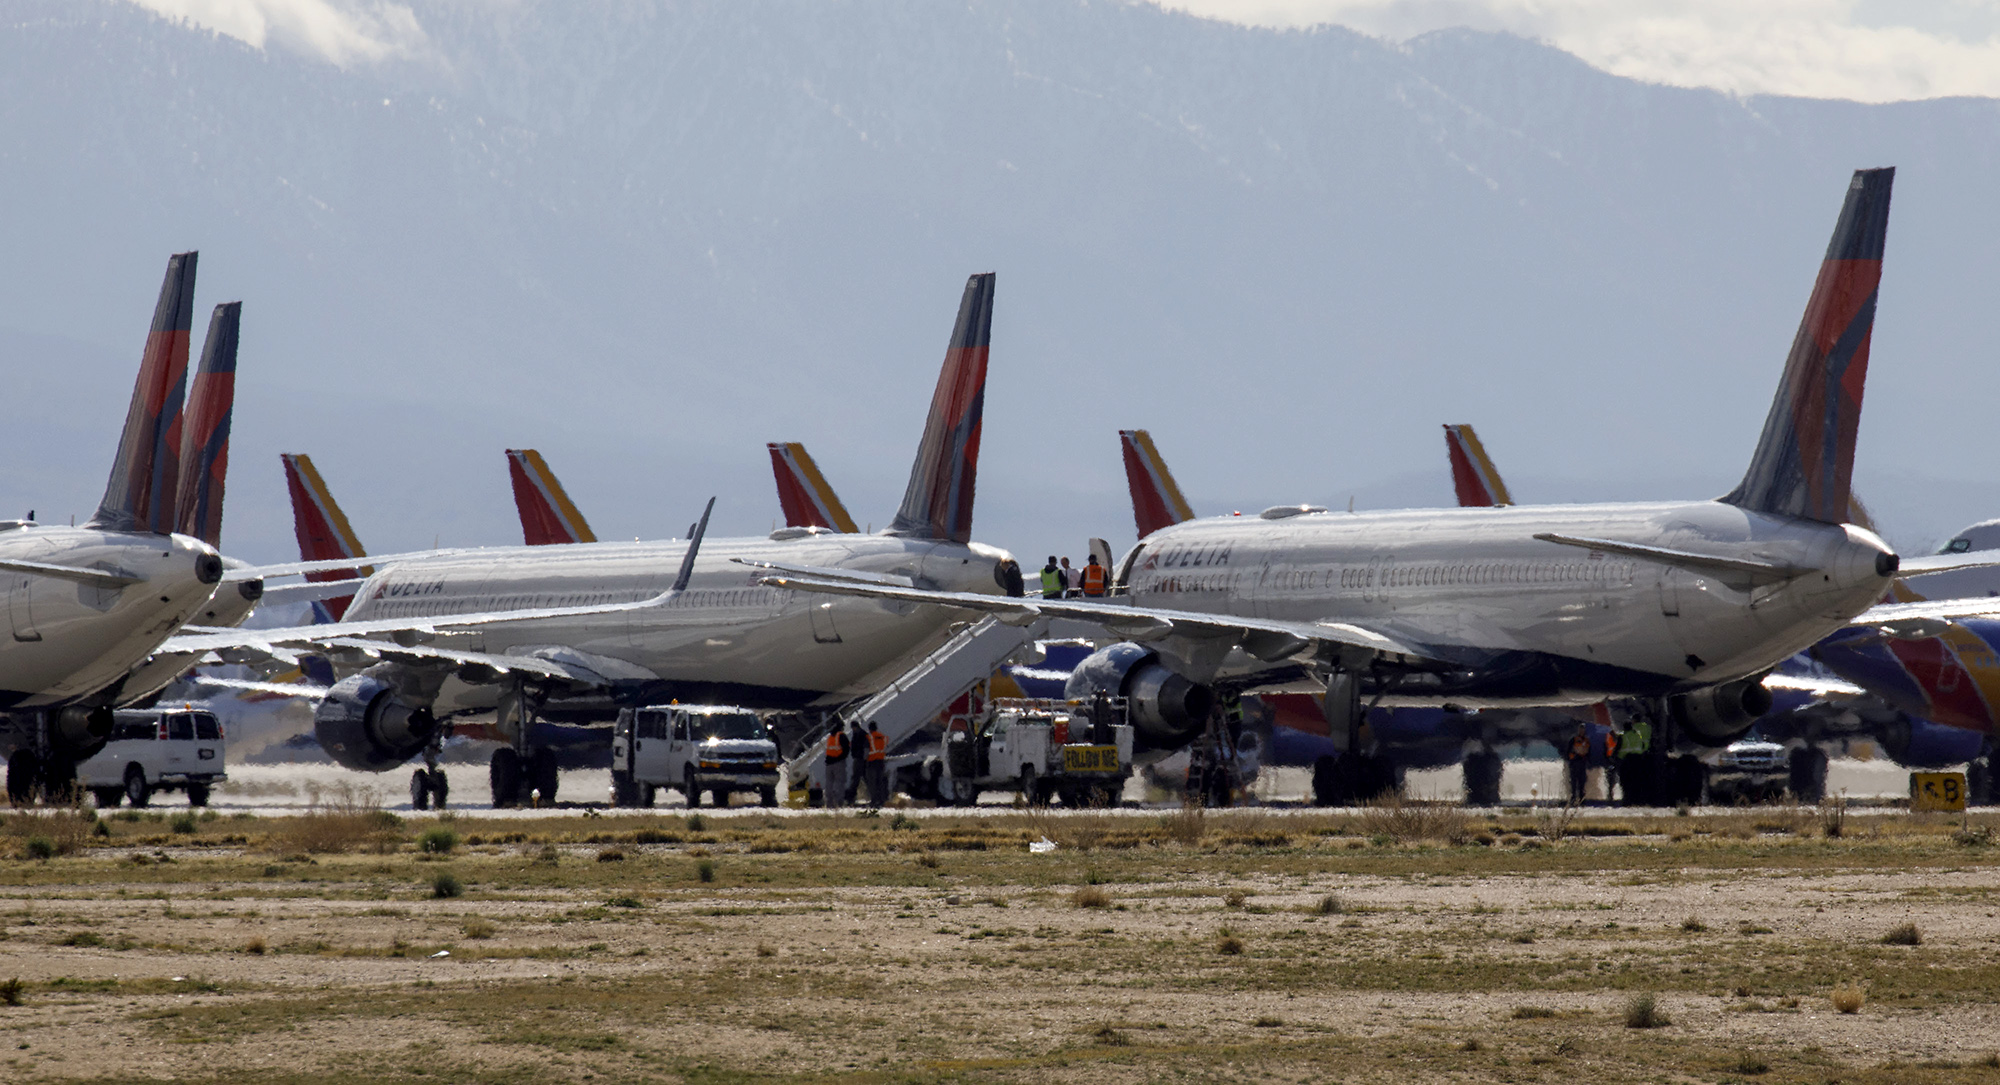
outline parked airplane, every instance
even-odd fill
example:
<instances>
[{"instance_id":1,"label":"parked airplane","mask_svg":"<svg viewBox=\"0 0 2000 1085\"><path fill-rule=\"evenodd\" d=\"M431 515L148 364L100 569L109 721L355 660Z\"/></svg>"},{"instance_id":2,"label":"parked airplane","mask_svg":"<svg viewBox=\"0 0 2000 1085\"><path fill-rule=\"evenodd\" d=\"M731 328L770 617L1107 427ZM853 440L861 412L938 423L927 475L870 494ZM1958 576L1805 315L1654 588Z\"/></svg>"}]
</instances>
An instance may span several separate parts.
<instances>
[{"instance_id":1,"label":"parked airplane","mask_svg":"<svg viewBox=\"0 0 2000 1085\"><path fill-rule=\"evenodd\" d=\"M539 453L531 449L506 451L512 488L523 529L525 544L530 546L597 542L596 536Z\"/></svg>"},{"instance_id":2,"label":"parked airplane","mask_svg":"<svg viewBox=\"0 0 2000 1085\"><path fill-rule=\"evenodd\" d=\"M763 579L771 586L996 613L1021 622L1047 615L1090 621L1130 640L1095 653L1075 675L1073 694L1103 690L1128 696L1133 718L1154 745L1178 745L1204 725L1216 689L1322 689L1334 738L1352 751L1366 748L1362 703L1484 707L1585 705L1613 697L1644 698L1661 718L1659 728L1707 745L1730 742L1769 707L1763 674L1868 609L1898 569L1899 559L1874 533L1843 523L1894 173L1884 169L1856 171L1753 459L1741 484L1721 499L1701 502L1422 510L1337 514L1306 506L1280 506L1260 515L1188 521L1152 532L1120 562L1117 579L1125 597L1107 601L1001 599L780 572ZM1376 776L1366 757L1348 757L1343 772Z\"/></svg>"},{"instance_id":3,"label":"parked airplane","mask_svg":"<svg viewBox=\"0 0 2000 1085\"><path fill-rule=\"evenodd\" d=\"M8 793L16 803L30 798L38 785L59 793L73 781L74 765L99 749L111 732L112 700L120 681L211 600L225 568L213 546L174 531L180 408L186 377L197 255L191 251L170 258L105 496L90 521L79 527L46 526L30 520L0 522L0 575L4 580L11 636L0 640L0 711L4 711Z\"/></svg>"},{"instance_id":4,"label":"parked airplane","mask_svg":"<svg viewBox=\"0 0 2000 1085\"><path fill-rule=\"evenodd\" d=\"M771 538L675 541L449 551L372 559L378 571L364 581L342 623L175 638L175 650L323 652L354 672L331 687L315 714L322 748L346 767L379 772L404 763L438 739L441 723L462 714L496 712L515 746L496 752L491 769L496 801L512 802L525 781L549 798L556 789L547 757L523 746L525 715L605 721L620 704L659 703L673 698L775 707L832 706L877 687L944 639L947 618L865 600L818 600L761 586L758 577L776 569L897 586L926 585L965 595L1022 591L1018 566L1007 552L969 540L990 334L994 275L969 279L902 507L886 534L780 532ZM263 569L266 575L319 569L330 563L301 563Z\"/></svg>"},{"instance_id":5,"label":"parked airplane","mask_svg":"<svg viewBox=\"0 0 2000 1085\"><path fill-rule=\"evenodd\" d=\"M817 528L852 534L860 530L801 443L768 443L781 506L787 526L795 528Z\"/></svg>"}]
</instances>

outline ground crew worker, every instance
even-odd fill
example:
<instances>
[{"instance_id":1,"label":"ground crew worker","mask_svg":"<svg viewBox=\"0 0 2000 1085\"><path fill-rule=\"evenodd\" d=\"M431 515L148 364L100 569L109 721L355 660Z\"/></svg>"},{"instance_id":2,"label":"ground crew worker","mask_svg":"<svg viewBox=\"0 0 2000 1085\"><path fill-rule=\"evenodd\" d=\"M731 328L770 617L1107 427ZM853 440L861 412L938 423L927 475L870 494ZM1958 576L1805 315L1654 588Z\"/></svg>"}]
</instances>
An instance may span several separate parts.
<instances>
[{"instance_id":1,"label":"ground crew worker","mask_svg":"<svg viewBox=\"0 0 2000 1085\"><path fill-rule=\"evenodd\" d=\"M886 764L887 736L882 735L875 723L871 721L867 729L866 770L871 806L881 808L887 799Z\"/></svg>"},{"instance_id":2,"label":"ground crew worker","mask_svg":"<svg viewBox=\"0 0 2000 1085\"><path fill-rule=\"evenodd\" d=\"M1057 556L1051 555L1046 566L1040 572L1040 580L1044 599L1060 599L1068 586L1067 577L1063 569L1057 566Z\"/></svg>"},{"instance_id":3,"label":"ground crew worker","mask_svg":"<svg viewBox=\"0 0 2000 1085\"><path fill-rule=\"evenodd\" d=\"M1649 720L1642 715L1631 720L1619 743L1620 775L1624 784L1626 804L1652 802L1651 778L1647 771L1646 759L1650 750L1651 728Z\"/></svg>"},{"instance_id":4,"label":"ground crew worker","mask_svg":"<svg viewBox=\"0 0 2000 1085\"><path fill-rule=\"evenodd\" d=\"M1580 722L1564 752L1568 773L1570 803L1574 805L1581 805L1585 794L1590 750L1587 726Z\"/></svg>"},{"instance_id":5,"label":"ground crew worker","mask_svg":"<svg viewBox=\"0 0 2000 1085\"><path fill-rule=\"evenodd\" d=\"M1604 795L1607 802L1612 801L1614 790L1618 782L1618 753L1620 738L1619 732L1607 727L1604 735L1602 752L1605 766L1604 771Z\"/></svg>"},{"instance_id":6,"label":"ground crew worker","mask_svg":"<svg viewBox=\"0 0 2000 1085\"><path fill-rule=\"evenodd\" d=\"M1106 594L1108 583L1107 571L1099 564L1094 554L1088 559L1088 563L1081 573L1082 594L1087 597L1101 597Z\"/></svg>"},{"instance_id":7,"label":"ground crew worker","mask_svg":"<svg viewBox=\"0 0 2000 1085\"><path fill-rule=\"evenodd\" d=\"M868 747L867 733L862 724L857 720L852 726L847 737L847 747L852 761L848 775L845 797L847 804L854 805L857 801L858 789L862 785L866 772L864 757Z\"/></svg>"},{"instance_id":8,"label":"ground crew worker","mask_svg":"<svg viewBox=\"0 0 2000 1085\"><path fill-rule=\"evenodd\" d=\"M1060 559L1060 570L1063 576L1063 580L1067 595L1075 595L1080 584L1078 571L1071 566L1070 559L1066 556Z\"/></svg>"},{"instance_id":9,"label":"ground crew worker","mask_svg":"<svg viewBox=\"0 0 2000 1085\"><path fill-rule=\"evenodd\" d=\"M844 732L837 727L826 736L822 794L824 806L829 809L838 808L846 803L849 771L848 746Z\"/></svg>"}]
</instances>

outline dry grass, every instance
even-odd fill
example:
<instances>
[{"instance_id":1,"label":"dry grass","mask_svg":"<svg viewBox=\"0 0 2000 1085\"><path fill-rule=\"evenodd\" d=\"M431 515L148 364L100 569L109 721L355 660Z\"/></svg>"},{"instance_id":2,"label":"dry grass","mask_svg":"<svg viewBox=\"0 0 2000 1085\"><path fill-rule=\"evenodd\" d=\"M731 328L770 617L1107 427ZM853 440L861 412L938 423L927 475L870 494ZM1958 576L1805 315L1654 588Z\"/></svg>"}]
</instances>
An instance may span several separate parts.
<instances>
[{"instance_id":1,"label":"dry grass","mask_svg":"<svg viewBox=\"0 0 2000 1085\"><path fill-rule=\"evenodd\" d=\"M1190 802L1183 805L1178 812L1163 819L1161 826L1172 841L1187 847L1199 846L1207 832L1207 818L1205 808L1198 803Z\"/></svg>"},{"instance_id":2,"label":"dry grass","mask_svg":"<svg viewBox=\"0 0 2000 1085\"><path fill-rule=\"evenodd\" d=\"M1629 1000L1624 1010L1624 1023L1627 1028L1636 1029L1651 1029L1671 1026L1671 1019L1658 1007L1654 994L1645 993L1636 996Z\"/></svg>"},{"instance_id":3,"label":"dry grass","mask_svg":"<svg viewBox=\"0 0 2000 1085\"><path fill-rule=\"evenodd\" d=\"M1906 922L1895 927L1883 935L1880 940L1883 945L1909 946L1917 946L1922 944L1922 936L1918 927L1913 923Z\"/></svg>"},{"instance_id":4,"label":"dry grass","mask_svg":"<svg viewBox=\"0 0 2000 1085\"><path fill-rule=\"evenodd\" d=\"M381 809L381 793L371 788L344 782L328 789L311 788L306 812L282 821L266 836L266 849L281 854L337 854L360 850L387 851L399 845L403 838L400 819Z\"/></svg>"},{"instance_id":5,"label":"dry grass","mask_svg":"<svg viewBox=\"0 0 2000 1085\"><path fill-rule=\"evenodd\" d=\"M1857 1014L1866 1002L1866 993L1861 986L1850 984L1843 984L1833 988L1830 994L1831 1003L1840 1014Z\"/></svg>"},{"instance_id":6,"label":"dry grass","mask_svg":"<svg viewBox=\"0 0 2000 1085\"><path fill-rule=\"evenodd\" d=\"M247 940L244 946L244 952L253 955L263 955L268 952L268 944L265 938L257 935Z\"/></svg>"},{"instance_id":7,"label":"dry grass","mask_svg":"<svg viewBox=\"0 0 2000 1085\"><path fill-rule=\"evenodd\" d=\"M1109 893L1094 884L1078 888L1072 895L1071 901L1074 906L1080 908L1100 909L1110 907L1113 901Z\"/></svg>"},{"instance_id":8,"label":"dry grass","mask_svg":"<svg viewBox=\"0 0 2000 1085\"><path fill-rule=\"evenodd\" d=\"M32 858L75 855L87 844L97 823L96 813L79 806L18 812L5 819L5 832L16 844L21 853ZM31 848L31 842L44 842Z\"/></svg>"},{"instance_id":9,"label":"dry grass","mask_svg":"<svg viewBox=\"0 0 2000 1085\"><path fill-rule=\"evenodd\" d=\"M463 921L461 925L461 931L466 938L472 940L484 940L492 938L497 931L495 924L481 917L473 916Z\"/></svg>"},{"instance_id":10,"label":"dry grass","mask_svg":"<svg viewBox=\"0 0 2000 1085\"><path fill-rule=\"evenodd\" d=\"M1847 816L1847 802L1844 795L1823 800L1819 807L1820 822L1823 834L1830 839L1838 839L1844 836Z\"/></svg>"},{"instance_id":11,"label":"dry grass","mask_svg":"<svg viewBox=\"0 0 2000 1085\"><path fill-rule=\"evenodd\" d=\"M1469 818L1458 805L1406 799L1398 795L1390 795L1365 803L1357 823L1360 832L1367 837L1384 837L1399 843L1436 842L1457 846L1469 843L1473 837Z\"/></svg>"}]
</instances>

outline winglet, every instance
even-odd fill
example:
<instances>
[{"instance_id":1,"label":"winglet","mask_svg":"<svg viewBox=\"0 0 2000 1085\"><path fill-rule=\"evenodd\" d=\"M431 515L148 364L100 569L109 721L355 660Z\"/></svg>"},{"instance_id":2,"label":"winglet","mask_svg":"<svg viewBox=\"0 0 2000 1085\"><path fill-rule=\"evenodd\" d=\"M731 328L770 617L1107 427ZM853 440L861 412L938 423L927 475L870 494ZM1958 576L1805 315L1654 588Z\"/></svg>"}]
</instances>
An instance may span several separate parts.
<instances>
[{"instance_id":1,"label":"winglet","mask_svg":"<svg viewBox=\"0 0 2000 1085\"><path fill-rule=\"evenodd\" d=\"M105 495L89 524L101 528L169 533L174 527L182 403L185 385L198 253L190 251L170 257Z\"/></svg>"},{"instance_id":2,"label":"winglet","mask_svg":"<svg viewBox=\"0 0 2000 1085\"><path fill-rule=\"evenodd\" d=\"M671 593L678 593L686 589L692 577L698 552L716 499L712 496L705 507L704 511L691 534L689 545L684 555L681 566L670 590Z\"/></svg>"},{"instance_id":3,"label":"winglet","mask_svg":"<svg viewBox=\"0 0 2000 1085\"><path fill-rule=\"evenodd\" d=\"M512 487L526 543L530 546L597 541L583 516L573 503L538 451L532 449L506 450Z\"/></svg>"},{"instance_id":4,"label":"winglet","mask_svg":"<svg viewBox=\"0 0 2000 1085\"><path fill-rule=\"evenodd\" d=\"M318 561L364 557L366 552L308 456L304 454L281 454L295 518L295 529L302 561ZM320 570L303 574L308 582L323 582L372 576L373 568L358 566L353 568ZM340 620L354 597L348 596L318 601L316 611L322 609L333 620Z\"/></svg>"},{"instance_id":5,"label":"winglet","mask_svg":"<svg viewBox=\"0 0 2000 1085\"><path fill-rule=\"evenodd\" d=\"M1846 520L1854 453L1884 249L1894 169L1856 170L1745 479L1721 501L1755 511L1835 523Z\"/></svg>"},{"instance_id":6,"label":"winglet","mask_svg":"<svg viewBox=\"0 0 2000 1085\"><path fill-rule=\"evenodd\" d=\"M200 362L190 388L184 421L174 530L219 546L239 338L241 302L218 304L212 315Z\"/></svg>"},{"instance_id":7,"label":"winglet","mask_svg":"<svg viewBox=\"0 0 2000 1085\"><path fill-rule=\"evenodd\" d=\"M1142 539L1163 528L1195 517L1147 430L1120 430L1119 435L1138 536Z\"/></svg>"},{"instance_id":8,"label":"winglet","mask_svg":"<svg viewBox=\"0 0 2000 1085\"><path fill-rule=\"evenodd\" d=\"M778 493L788 527L820 527L851 534L858 533L858 528L801 443L772 443L767 445L771 459Z\"/></svg>"},{"instance_id":9,"label":"winglet","mask_svg":"<svg viewBox=\"0 0 2000 1085\"><path fill-rule=\"evenodd\" d=\"M1470 424L1444 425L1449 460L1458 503L1462 507L1494 507L1514 504L1509 492Z\"/></svg>"},{"instance_id":10,"label":"winglet","mask_svg":"<svg viewBox=\"0 0 2000 1085\"><path fill-rule=\"evenodd\" d=\"M970 537L991 327L995 273L981 273L969 277L903 502L888 532L892 535L969 542Z\"/></svg>"}]
</instances>

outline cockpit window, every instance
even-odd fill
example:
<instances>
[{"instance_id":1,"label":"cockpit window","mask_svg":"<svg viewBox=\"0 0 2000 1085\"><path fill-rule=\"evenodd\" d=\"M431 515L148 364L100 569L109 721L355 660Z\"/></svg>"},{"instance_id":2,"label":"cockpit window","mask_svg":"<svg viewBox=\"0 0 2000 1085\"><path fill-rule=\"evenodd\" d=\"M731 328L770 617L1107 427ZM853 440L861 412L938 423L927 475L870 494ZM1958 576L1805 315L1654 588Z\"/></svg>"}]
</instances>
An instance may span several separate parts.
<instances>
[{"instance_id":1,"label":"cockpit window","mask_svg":"<svg viewBox=\"0 0 2000 1085\"><path fill-rule=\"evenodd\" d=\"M1944 553L1965 553L1971 549L1971 543L1968 538L1960 537L1951 540L1946 547Z\"/></svg>"},{"instance_id":2,"label":"cockpit window","mask_svg":"<svg viewBox=\"0 0 2000 1085\"><path fill-rule=\"evenodd\" d=\"M696 717L691 721L699 740L717 739L722 740L754 740L767 738L766 726L756 715L748 713L717 714Z\"/></svg>"}]
</instances>

